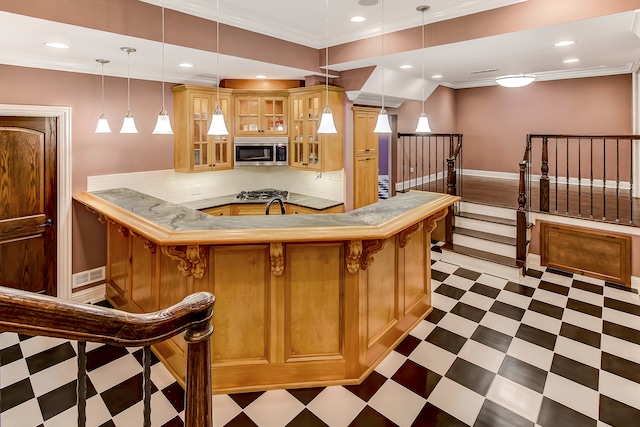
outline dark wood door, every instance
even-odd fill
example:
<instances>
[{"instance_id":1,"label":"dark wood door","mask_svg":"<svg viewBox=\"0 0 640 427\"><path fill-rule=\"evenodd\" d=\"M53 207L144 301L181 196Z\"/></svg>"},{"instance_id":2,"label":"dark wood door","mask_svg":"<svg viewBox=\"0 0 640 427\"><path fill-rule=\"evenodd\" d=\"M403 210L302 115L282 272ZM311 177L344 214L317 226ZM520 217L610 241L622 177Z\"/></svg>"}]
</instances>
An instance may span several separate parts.
<instances>
[{"instance_id":1,"label":"dark wood door","mask_svg":"<svg viewBox=\"0 0 640 427\"><path fill-rule=\"evenodd\" d=\"M57 127L56 118L32 117L0 117L0 284L4 286L56 296L56 279L57 253L56 246L56 143Z\"/></svg>"}]
</instances>

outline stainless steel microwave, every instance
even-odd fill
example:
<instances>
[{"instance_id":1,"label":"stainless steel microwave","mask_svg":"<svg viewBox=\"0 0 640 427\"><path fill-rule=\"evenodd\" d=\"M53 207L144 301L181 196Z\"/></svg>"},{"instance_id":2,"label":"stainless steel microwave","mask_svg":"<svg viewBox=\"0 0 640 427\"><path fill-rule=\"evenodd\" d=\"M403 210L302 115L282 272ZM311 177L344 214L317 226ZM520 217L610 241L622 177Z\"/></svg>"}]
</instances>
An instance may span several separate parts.
<instances>
[{"instance_id":1,"label":"stainless steel microwave","mask_svg":"<svg viewBox=\"0 0 640 427\"><path fill-rule=\"evenodd\" d=\"M288 166L288 137L234 137L234 167L255 166Z\"/></svg>"}]
</instances>

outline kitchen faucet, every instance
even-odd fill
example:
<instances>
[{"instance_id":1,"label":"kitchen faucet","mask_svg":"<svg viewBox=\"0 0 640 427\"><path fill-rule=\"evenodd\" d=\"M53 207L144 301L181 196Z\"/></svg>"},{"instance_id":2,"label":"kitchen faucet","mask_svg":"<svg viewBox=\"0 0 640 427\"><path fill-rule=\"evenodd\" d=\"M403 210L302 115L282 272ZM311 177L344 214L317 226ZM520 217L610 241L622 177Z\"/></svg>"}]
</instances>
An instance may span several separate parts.
<instances>
[{"instance_id":1,"label":"kitchen faucet","mask_svg":"<svg viewBox=\"0 0 640 427\"><path fill-rule=\"evenodd\" d=\"M287 213L286 212L282 198L278 197L273 197L266 205L266 215L269 215L270 207L271 206L273 202L277 201L280 205L281 212L283 215Z\"/></svg>"}]
</instances>

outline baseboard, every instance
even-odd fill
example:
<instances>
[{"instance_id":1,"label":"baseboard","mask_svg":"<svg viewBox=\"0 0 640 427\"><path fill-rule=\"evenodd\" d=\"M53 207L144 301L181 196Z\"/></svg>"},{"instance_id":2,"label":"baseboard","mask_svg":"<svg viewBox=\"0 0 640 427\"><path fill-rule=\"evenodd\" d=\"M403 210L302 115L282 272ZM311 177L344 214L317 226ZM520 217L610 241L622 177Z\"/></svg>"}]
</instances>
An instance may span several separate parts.
<instances>
[{"instance_id":1,"label":"baseboard","mask_svg":"<svg viewBox=\"0 0 640 427\"><path fill-rule=\"evenodd\" d=\"M72 301L79 303L94 303L105 300L106 288L105 282L98 285L76 292L72 292Z\"/></svg>"}]
</instances>

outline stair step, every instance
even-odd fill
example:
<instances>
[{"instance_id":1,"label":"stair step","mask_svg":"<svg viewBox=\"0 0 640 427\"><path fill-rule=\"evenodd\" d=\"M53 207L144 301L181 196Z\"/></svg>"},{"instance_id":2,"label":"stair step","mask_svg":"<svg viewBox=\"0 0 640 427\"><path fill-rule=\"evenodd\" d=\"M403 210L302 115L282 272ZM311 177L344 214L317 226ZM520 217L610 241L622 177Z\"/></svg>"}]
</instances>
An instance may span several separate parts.
<instances>
[{"instance_id":1,"label":"stair step","mask_svg":"<svg viewBox=\"0 0 640 427\"><path fill-rule=\"evenodd\" d=\"M503 218L492 216L467 212L458 212L455 216L481 221L499 224L511 226L517 226L517 220Z\"/></svg>"},{"instance_id":2,"label":"stair step","mask_svg":"<svg viewBox=\"0 0 640 427\"><path fill-rule=\"evenodd\" d=\"M488 252L464 246L446 243L442 246L442 250L446 250L471 257L480 259L513 268L523 268L524 262L516 260L517 259Z\"/></svg>"},{"instance_id":3,"label":"stair step","mask_svg":"<svg viewBox=\"0 0 640 427\"><path fill-rule=\"evenodd\" d=\"M453 231L455 235L456 234L467 236L492 242L499 243L511 246L515 246L518 241L514 238L487 232L465 228L459 227L455 227Z\"/></svg>"}]
</instances>

